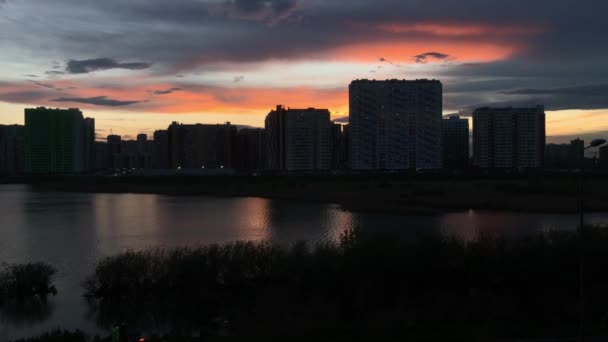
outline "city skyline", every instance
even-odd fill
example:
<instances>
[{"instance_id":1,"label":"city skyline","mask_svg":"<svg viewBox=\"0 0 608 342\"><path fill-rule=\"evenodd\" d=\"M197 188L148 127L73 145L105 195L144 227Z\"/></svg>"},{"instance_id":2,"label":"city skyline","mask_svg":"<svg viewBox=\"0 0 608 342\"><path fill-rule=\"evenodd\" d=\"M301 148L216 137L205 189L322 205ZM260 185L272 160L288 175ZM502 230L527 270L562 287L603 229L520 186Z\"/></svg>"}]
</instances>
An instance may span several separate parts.
<instances>
[{"instance_id":1,"label":"city skyline","mask_svg":"<svg viewBox=\"0 0 608 342\"><path fill-rule=\"evenodd\" d=\"M407 1L337 1L330 3L315 0L221 1L184 1L177 5L156 0L130 3L113 0L100 3L65 0L53 1L0 1L0 22L4 44L0 51L0 124L22 124L22 108L42 106L63 108L77 107L96 120L101 137L113 133L134 138L140 131L149 135L173 121L189 124L225 122L263 128L265 114L279 102L295 108L328 108L334 120L341 120L348 115L348 83L354 79L406 79L429 78L442 80L445 89L444 114L461 112L462 116L470 116L474 107L546 105L548 142L567 142L579 136L587 140L607 132L608 104L606 100L608 68L606 47L593 40L606 32L603 15L606 4L579 3L575 12L568 0L528 2L516 1L500 4L472 0L440 4L411 4Z\"/></svg>"}]
</instances>

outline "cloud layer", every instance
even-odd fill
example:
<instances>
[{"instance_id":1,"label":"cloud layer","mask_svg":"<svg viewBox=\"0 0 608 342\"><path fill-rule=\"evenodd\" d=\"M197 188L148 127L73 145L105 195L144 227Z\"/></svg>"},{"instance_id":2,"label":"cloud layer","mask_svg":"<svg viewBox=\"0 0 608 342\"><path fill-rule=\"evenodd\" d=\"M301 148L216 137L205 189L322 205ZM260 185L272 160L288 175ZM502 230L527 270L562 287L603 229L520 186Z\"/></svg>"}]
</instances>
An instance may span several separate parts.
<instances>
[{"instance_id":1,"label":"cloud layer","mask_svg":"<svg viewBox=\"0 0 608 342\"><path fill-rule=\"evenodd\" d=\"M77 60L69 60L66 67L65 71L72 74L80 74L103 70L117 69L138 70L150 68L151 64L141 62L123 63L117 62L116 60L109 58L95 58L97 59Z\"/></svg>"},{"instance_id":2,"label":"cloud layer","mask_svg":"<svg viewBox=\"0 0 608 342\"><path fill-rule=\"evenodd\" d=\"M358 78L438 78L444 83L445 110L469 112L475 106L545 104L548 109L608 109L608 44L604 43L608 28L604 20L608 2L556 0L494 2L483 0L442 1L384 0L183 0L175 3L164 0L102 1L56 0L0 1L2 15L0 19L0 101L27 105L64 103L88 108L163 113L242 113L263 116L265 111L278 103L287 105L327 107L344 113L348 112L347 86L350 80ZM37 13L36 20L31 20L31 13Z\"/></svg>"},{"instance_id":3,"label":"cloud layer","mask_svg":"<svg viewBox=\"0 0 608 342\"><path fill-rule=\"evenodd\" d=\"M143 101L124 101L113 99L108 98L105 96L95 96L97 97L81 98L67 98L63 97L50 100L50 101L55 102L67 102L74 103L89 104L97 106L107 106L114 107L127 106L138 103Z\"/></svg>"}]
</instances>

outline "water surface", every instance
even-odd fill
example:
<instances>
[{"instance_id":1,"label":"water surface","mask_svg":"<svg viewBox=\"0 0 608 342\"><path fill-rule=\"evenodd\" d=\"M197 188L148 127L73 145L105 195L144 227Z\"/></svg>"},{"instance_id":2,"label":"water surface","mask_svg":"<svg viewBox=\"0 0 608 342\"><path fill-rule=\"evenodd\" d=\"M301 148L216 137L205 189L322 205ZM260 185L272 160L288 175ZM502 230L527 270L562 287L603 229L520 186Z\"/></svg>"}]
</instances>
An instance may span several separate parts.
<instances>
[{"instance_id":1,"label":"water surface","mask_svg":"<svg viewBox=\"0 0 608 342\"><path fill-rule=\"evenodd\" d=\"M575 230L578 220L576 215L514 213L490 211L467 211L430 216L397 215L348 212L333 204L251 198L184 197L141 194L105 194L34 192L24 185L0 185L0 262L17 263L45 261L60 269L56 283L60 294L53 298L48 312L42 312L26 319L0 313L0 340L34 335L57 327L84 330L90 333L102 333L95 325L82 297L82 283L86 276L92 273L96 263L100 258L131 249L137 250L152 247L171 247L246 240L269 240L283 245L299 240L314 242L335 241L346 228L359 227L365 231L392 232L409 239L419 232L431 232L473 240L480 233L510 237L552 230ZM608 224L608 213L587 214L587 223Z\"/></svg>"}]
</instances>

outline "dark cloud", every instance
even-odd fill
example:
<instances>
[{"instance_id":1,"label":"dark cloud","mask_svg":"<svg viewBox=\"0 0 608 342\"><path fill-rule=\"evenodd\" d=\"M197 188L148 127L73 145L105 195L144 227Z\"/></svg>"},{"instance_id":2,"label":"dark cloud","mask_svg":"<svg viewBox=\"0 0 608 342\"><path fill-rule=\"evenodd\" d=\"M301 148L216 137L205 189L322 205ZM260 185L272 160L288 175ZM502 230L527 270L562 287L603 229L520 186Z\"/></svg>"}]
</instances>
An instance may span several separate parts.
<instances>
[{"instance_id":1,"label":"dark cloud","mask_svg":"<svg viewBox=\"0 0 608 342\"><path fill-rule=\"evenodd\" d=\"M565 95L590 96L608 96L608 84L600 84L596 85L588 85L569 87L562 88L540 89L519 89L502 92L505 94L510 95Z\"/></svg>"},{"instance_id":2,"label":"dark cloud","mask_svg":"<svg viewBox=\"0 0 608 342\"><path fill-rule=\"evenodd\" d=\"M568 63L568 67L564 67L564 63L551 62L538 63L517 58L510 60L497 62L453 65L437 77L444 80L444 108L452 110L465 109L469 110L477 106L490 105L526 105L545 104L549 110L574 109L595 109L608 108L608 75L608 65L597 62L592 69L584 62L577 61Z\"/></svg>"},{"instance_id":3,"label":"dark cloud","mask_svg":"<svg viewBox=\"0 0 608 342\"><path fill-rule=\"evenodd\" d=\"M27 74L23 76L26 76L24 77L36 78L39 76L31 74Z\"/></svg>"},{"instance_id":4,"label":"dark cloud","mask_svg":"<svg viewBox=\"0 0 608 342\"><path fill-rule=\"evenodd\" d=\"M412 57L415 62L420 64L421 63L426 63L430 60L448 60L451 58L450 55L442 53L436 52L425 52L427 53L420 54Z\"/></svg>"},{"instance_id":5,"label":"dark cloud","mask_svg":"<svg viewBox=\"0 0 608 342\"><path fill-rule=\"evenodd\" d=\"M45 74L50 76L54 76L63 75L66 73L62 71L49 70L51 71L45 71Z\"/></svg>"},{"instance_id":6,"label":"dark cloud","mask_svg":"<svg viewBox=\"0 0 608 342\"><path fill-rule=\"evenodd\" d=\"M66 72L73 74L79 74L112 69L119 69L138 70L150 68L151 64L142 62L122 63L110 58L96 58L98 59L76 60L68 60L66 68Z\"/></svg>"},{"instance_id":7,"label":"dark cloud","mask_svg":"<svg viewBox=\"0 0 608 342\"><path fill-rule=\"evenodd\" d=\"M231 5L244 12L259 12L264 10L269 9L277 13L283 13L291 9L295 6L296 2L295 0L233 0L227 2L226 5Z\"/></svg>"},{"instance_id":8,"label":"dark cloud","mask_svg":"<svg viewBox=\"0 0 608 342\"><path fill-rule=\"evenodd\" d=\"M342 116L344 117L339 117L332 120L333 122L338 123L349 123L349 116Z\"/></svg>"},{"instance_id":9,"label":"dark cloud","mask_svg":"<svg viewBox=\"0 0 608 342\"><path fill-rule=\"evenodd\" d=\"M241 104L247 101L248 99L247 95L242 94L240 95L236 94L232 94L216 93L218 94L214 94L214 96L218 101L226 103L235 104Z\"/></svg>"},{"instance_id":10,"label":"dark cloud","mask_svg":"<svg viewBox=\"0 0 608 342\"><path fill-rule=\"evenodd\" d=\"M234 83L238 83L244 80L245 78L244 76L240 75L239 76L235 76L233 79L233 81Z\"/></svg>"},{"instance_id":11,"label":"dark cloud","mask_svg":"<svg viewBox=\"0 0 608 342\"><path fill-rule=\"evenodd\" d=\"M107 98L106 96L96 96L98 97L80 98L76 97L70 98L65 97L53 99L50 101L57 102L68 102L90 104L100 106L118 107L119 106L127 106L143 102L145 101L124 101Z\"/></svg>"},{"instance_id":12,"label":"dark cloud","mask_svg":"<svg viewBox=\"0 0 608 342\"><path fill-rule=\"evenodd\" d=\"M528 88L502 91L494 97L501 99L489 104L499 106L528 106L542 104L549 110L586 109L599 109L608 108L608 82L607 84L585 85L554 88Z\"/></svg>"},{"instance_id":13,"label":"dark cloud","mask_svg":"<svg viewBox=\"0 0 608 342\"><path fill-rule=\"evenodd\" d=\"M53 84L40 82L33 80L29 80L27 81L37 86L42 87L49 89L52 89L58 91L62 91L62 89L54 86Z\"/></svg>"},{"instance_id":14,"label":"dark cloud","mask_svg":"<svg viewBox=\"0 0 608 342\"><path fill-rule=\"evenodd\" d=\"M174 92L184 90L181 88L174 87L176 88L172 88L165 90L156 90L151 92L152 94L157 95L161 95L170 94Z\"/></svg>"},{"instance_id":15,"label":"dark cloud","mask_svg":"<svg viewBox=\"0 0 608 342\"><path fill-rule=\"evenodd\" d=\"M122 58L140 58L144 56L160 63L174 66L223 61L252 61L309 56L311 51L322 52L337 47L388 39L417 43L432 42L440 33L420 32L382 33L375 29L378 25L388 23L447 23L454 26L497 26L503 29L480 34L442 37L443 41L483 41L487 43L515 42L524 48L516 54L537 60L567 55L570 61L582 56L589 56L590 50L605 57L608 48L596 43L606 32L604 14L608 8L608 3L584 1L573 7L570 0L539 0L533 2L518 0L499 3L476 0L451 1L438 6L434 3L411 0L349 0L313 1L273 0L184 0L176 4L165 0L131 1L110 0L82 3L75 0L55 0L52 7L42 0L32 0L32 4L22 6L41 7L52 18L59 14L63 15L76 5L86 16L87 20L71 27L65 27L65 35L43 32L45 25L28 25L26 30L40 35L40 40L53 39L53 45L79 55L84 51L93 51L96 55L113 56L118 52ZM245 13L269 11L282 15L288 13L293 20L286 20L271 27L244 19L229 17L232 9ZM517 34L517 29L529 27L539 27L545 31L536 35ZM115 28L127 20L131 25L121 25L118 33Z\"/></svg>"},{"instance_id":16,"label":"dark cloud","mask_svg":"<svg viewBox=\"0 0 608 342\"><path fill-rule=\"evenodd\" d=\"M33 90L31 91L20 91L12 92L0 93L0 101L12 103L27 104L31 104L36 103L40 101L48 95L48 93L44 91Z\"/></svg>"},{"instance_id":17,"label":"dark cloud","mask_svg":"<svg viewBox=\"0 0 608 342\"><path fill-rule=\"evenodd\" d=\"M550 108L598 108L606 105L601 96L591 96L568 89L581 84L608 84L608 44L601 43L608 32L605 17L608 1L579 1L574 6L571 0L514 0L501 2L482 0L444 1L440 6L434 1L402 0L265 1L261 0L185 0L175 3L164 0L131 1L113 0L96 1L58 0L13 1L6 9L18 8L22 13L45 13L26 25L3 25L0 35L6 51L23 50L22 57L45 46L50 46L79 62L88 56L111 56L120 61L139 61L144 58L155 62L155 72L163 72L168 76L187 74L216 67L234 71L234 64L243 63L243 68L251 67L251 63L276 60L318 60L332 54L333 49L377 43L403 42L412 46L438 46L419 50L418 61L461 60L456 52L440 46L447 42L453 45L475 43L483 44L480 48L505 45L514 48L503 60L485 63L451 64L427 78L440 78L444 83L446 111L470 108L474 104L543 102ZM394 32L377 30L381 24L417 25L426 23L443 24L454 27L472 27L491 28L481 34L408 31ZM410 54L397 58L378 48L379 61L388 69L413 60ZM111 60L110 64L76 65L75 72L80 73L133 64ZM54 62L52 69L64 68L63 63ZM395 78L410 77L405 73L395 73ZM269 25L269 21L277 17L284 19ZM66 23L58 24L56 18L64 18ZM369 74L370 67L359 72ZM19 40L9 39L16 36L24 38Z\"/></svg>"},{"instance_id":18,"label":"dark cloud","mask_svg":"<svg viewBox=\"0 0 608 342\"><path fill-rule=\"evenodd\" d=\"M469 113L477 108L489 106L492 107L534 107L540 105L544 105L545 109L550 111L567 110L588 110L608 108L608 99L601 97L582 98L577 96L525 96L514 98L499 98L496 100L487 100L484 102L472 102L464 103L460 106L454 106L465 113ZM483 100L482 97L476 100Z\"/></svg>"},{"instance_id":19,"label":"dark cloud","mask_svg":"<svg viewBox=\"0 0 608 342\"><path fill-rule=\"evenodd\" d=\"M382 62L390 64L395 64L391 61L390 61L383 57L381 57L377 60L380 62Z\"/></svg>"}]
</instances>

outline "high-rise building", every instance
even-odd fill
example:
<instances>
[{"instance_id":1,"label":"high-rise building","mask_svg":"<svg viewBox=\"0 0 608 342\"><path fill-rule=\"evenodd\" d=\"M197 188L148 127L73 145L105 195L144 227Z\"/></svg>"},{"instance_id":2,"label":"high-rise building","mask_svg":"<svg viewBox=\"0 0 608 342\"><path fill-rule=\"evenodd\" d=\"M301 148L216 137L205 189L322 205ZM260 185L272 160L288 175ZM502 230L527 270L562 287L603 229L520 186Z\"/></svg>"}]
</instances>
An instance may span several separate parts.
<instances>
[{"instance_id":1,"label":"high-rise building","mask_svg":"<svg viewBox=\"0 0 608 342\"><path fill-rule=\"evenodd\" d=\"M107 136L107 146L106 151L108 154L107 159L111 167L116 170L121 168L123 163L121 162L122 142L122 136L112 134Z\"/></svg>"},{"instance_id":2,"label":"high-rise building","mask_svg":"<svg viewBox=\"0 0 608 342\"><path fill-rule=\"evenodd\" d=\"M153 167L157 169L167 169L170 167L169 162L169 153L168 130L158 130L154 132L153 148L152 152L153 156Z\"/></svg>"},{"instance_id":3,"label":"high-rise building","mask_svg":"<svg viewBox=\"0 0 608 342\"><path fill-rule=\"evenodd\" d=\"M599 147L599 159L604 165L607 161L608 163L608 145L604 145L604 146Z\"/></svg>"},{"instance_id":4,"label":"high-rise building","mask_svg":"<svg viewBox=\"0 0 608 342\"><path fill-rule=\"evenodd\" d=\"M547 144L545 149L544 162L544 166L552 168L578 168L583 160L584 154L584 141L580 139L575 139L570 142L570 144Z\"/></svg>"},{"instance_id":5,"label":"high-rise building","mask_svg":"<svg viewBox=\"0 0 608 342\"><path fill-rule=\"evenodd\" d=\"M570 143L571 155L571 159L576 161L579 162L584 159L585 149L585 144L583 139L577 138L578 139L571 140Z\"/></svg>"},{"instance_id":6,"label":"high-rise building","mask_svg":"<svg viewBox=\"0 0 608 342\"><path fill-rule=\"evenodd\" d=\"M331 169L335 170L341 168L341 164L342 156L341 156L343 141L342 125L338 123L331 123L331 146L332 152Z\"/></svg>"},{"instance_id":7,"label":"high-rise building","mask_svg":"<svg viewBox=\"0 0 608 342\"><path fill-rule=\"evenodd\" d=\"M282 170L286 169L286 164L285 160L286 154L286 140L285 136L286 130L286 124L287 112L281 105L277 105L276 110L271 111L265 118L266 146L267 150L266 155L266 168L272 170Z\"/></svg>"},{"instance_id":8,"label":"high-rise building","mask_svg":"<svg viewBox=\"0 0 608 342\"><path fill-rule=\"evenodd\" d=\"M147 135L145 134L138 134L137 137L137 153L141 155L144 155L148 153L147 148Z\"/></svg>"},{"instance_id":9,"label":"high-rise building","mask_svg":"<svg viewBox=\"0 0 608 342\"><path fill-rule=\"evenodd\" d=\"M257 170L265 168L265 153L266 149L265 140L265 130L260 128L244 128L238 131L237 153L238 167L244 170Z\"/></svg>"},{"instance_id":10,"label":"high-rise building","mask_svg":"<svg viewBox=\"0 0 608 342\"><path fill-rule=\"evenodd\" d=\"M342 145L342 157L341 164L342 168L346 169L350 168L350 158L351 154L350 147L350 126L350 124L343 125L342 130L343 137L342 140L343 144Z\"/></svg>"},{"instance_id":11,"label":"high-rise building","mask_svg":"<svg viewBox=\"0 0 608 342\"><path fill-rule=\"evenodd\" d=\"M95 167L96 154L95 141L95 119L91 118L84 118L83 123L83 151L84 155L83 159L85 172L90 172L94 171Z\"/></svg>"},{"instance_id":12,"label":"high-rise building","mask_svg":"<svg viewBox=\"0 0 608 342\"><path fill-rule=\"evenodd\" d=\"M420 168L425 169L440 168L442 163L441 142L442 98L442 83L436 80L387 80L383 81L369 80L354 80L349 87L350 163L354 170L392 170Z\"/></svg>"},{"instance_id":13,"label":"high-rise building","mask_svg":"<svg viewBox=\"0 0 608 342\"><path fill-rule=\"evenodd\" d=\"M117 159L118 168L127 169L137 169L141 168L138 162L138 156L139 158L138 149L138 141L134 140L121 140L121 152Z\"/></svg>"},{"instance_id":14,"label":"high-rise building","mask_svg":"<svg viewBox=\"0 0 608 342\"><path fill-rule=\"evenodd\" d=\"M135 168L140 169L144 169L148 168L152 166L152 158L151 153L149 148L150 146L149 142L147 138L147 134L137 134L136 146L135 161Z\"/></svg>"},{"instance_id":15,"label":"high-rise building","mask_svg":"<svg viewBox=\"0 0 608 342\"><path fill-rule=\"evenodd\" d=\"M442 138L443 166L446 168L466 168L469 163L469 123L467 119L460 118L459 116L452 116L442 120Z\"/></svg>"},{"instance_id":16,"label":"high-rise building","mask_svg":"<svg viewBox=\"0 0 608 342\"><path fill-rule=\"evenodd\" d=\"M49 109L41 107L33 109L25 109L25 168L27 173L42 174L61 174L82 173L85 169L83 144L84 138L84 119L81 111L77 109Z\"/></svg>"},{"instance_id":17,"label":"high-rise building","mask_svg":"<svg viewBox=\"0 0 608 342\"><path fill-rule=\"evenodd\" d=\"M95 160L94 167L95 171L102 171L106 172L114 167L113 166L110 152L109 151L109 146L107 142L97 141L94 143L95 151Z\"/></svg>"},{"instance_id":18,"label":"high-rise building","mask_svg":"<svg viewBox=\"0 0 608 342\"><path fill-rule=\"evenodd\" d=\"M331 156L332 152L330 112L326 109L317 109L313 108L303 109L286 109L280 105L267 115L265 122L267 141L267 160L269 168L275 170L327 170L331 168Z\"/></svg>"},{"instance_id":19,"label":"high-rise building","mask_svg":"<svg viewBox=\"0 0 608 342\"><path fill-rule=\"evenodd\" d=\"M111 155L112 154L117 154L121 153L122 139L122 137L118 135L108 135L107 138L107 143L109 147Z\"/></svg>"},{"instance_id":20,"label":"high-rise building","mask_svg":"<svg viewBox=\"0 0 608 342\"><path fill-rule=\"evenodd\" d=\"M0 125L0 175L14 175L22 173L24 169L24 126L18 125Z\"/></svg>"},{"instance_id":21,"label":"high-rise building","mask_svg":"<svg viewBox=\"0 0 608 342\"><path fill-rule=\"evenodd\" d=\"M216 145L216 165L218 165L222 168L227 168L229 169L238 167L236 158L237 154L237 143L238 131L237 127L228 122L224 124L220 125L216 125L217 129L215 147Z\"/></svg>"},{"instance_id":22,"label":"high-rise building","mask_svg":"<svg viewBox=\"0 0 608 342\"><path fill-rule=\"evenodd\" d=\"M175 122L170 125L168 130L169 162L171 168L231 168L235 166L233 162L233 156L236 149L236 140L237 128L229 123L213 125L205 124L186 125Z\"/></svg>"},{"instance_id":23,"label":"high-rise building","mask_svg":"<svg viewBox=\"0 0 608 342\"><path fill-rule=\"evenodd\" d=\"M474 151L474 161L476 166L483 168L538 168L543 166L545 147L545 115L543 105L531 108L480 108L474 111L473 115Z\"/></svg>"}]
</instances>

